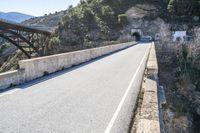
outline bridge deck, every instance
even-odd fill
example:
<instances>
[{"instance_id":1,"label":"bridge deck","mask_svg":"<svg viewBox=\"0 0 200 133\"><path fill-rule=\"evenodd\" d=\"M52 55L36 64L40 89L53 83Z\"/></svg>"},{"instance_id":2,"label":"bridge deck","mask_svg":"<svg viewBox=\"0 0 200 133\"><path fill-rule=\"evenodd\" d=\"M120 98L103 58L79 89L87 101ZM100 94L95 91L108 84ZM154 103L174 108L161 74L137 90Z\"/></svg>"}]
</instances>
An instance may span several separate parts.
<instances>
[{"instance_id":1,"label":"bridge deck","mask_svg":"<svg viewBox=\"0 0 200 133\"><path fill-rule=\"evenodd\" d=\"M21 133L49 132L53 132L57 133L61 132L76 133L82 132L89 133L98 133L109 132L109 128L111 127L111 132L127 132L131 118L132 113L140 87L141 82L149 49L149 44L139 44L101 59L90 62L86 64L39 79L17 87L15 90L0 95L0 132L13 132L17 131Z\"/></svg>"}]
</instances>

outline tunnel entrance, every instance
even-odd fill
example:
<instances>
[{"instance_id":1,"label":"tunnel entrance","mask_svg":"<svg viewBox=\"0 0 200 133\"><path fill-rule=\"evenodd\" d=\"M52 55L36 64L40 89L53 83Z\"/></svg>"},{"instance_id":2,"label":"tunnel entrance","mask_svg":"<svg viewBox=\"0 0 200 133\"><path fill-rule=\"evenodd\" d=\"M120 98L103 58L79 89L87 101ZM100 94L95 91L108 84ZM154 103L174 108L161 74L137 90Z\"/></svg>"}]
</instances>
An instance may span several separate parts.
<instances>
[{"instance_id":1,"label":"tunnel entrance","mask_svg":"<svg viewBox=\"0 0 200 133\"><path fill-rule=\"evenodd\" d=\"M141 37L141 35L137 32L135 32L131 35L133 36L135 41L140 41Z\"/></svg>"}]
</instances>

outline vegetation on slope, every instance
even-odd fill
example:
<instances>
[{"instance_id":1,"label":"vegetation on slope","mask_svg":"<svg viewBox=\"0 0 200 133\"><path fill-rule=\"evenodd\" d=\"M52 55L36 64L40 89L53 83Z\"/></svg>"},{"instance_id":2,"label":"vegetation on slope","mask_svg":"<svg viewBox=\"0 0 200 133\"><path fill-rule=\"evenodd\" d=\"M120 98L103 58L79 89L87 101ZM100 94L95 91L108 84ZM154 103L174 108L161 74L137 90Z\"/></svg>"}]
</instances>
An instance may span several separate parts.
<instances>
[{"instance_id":1,"label":"vegetation on slope","mask_svg":"<svg viewBox=\"0 0 200 133\"><path fill-rule=\"evenodd\" d=\"M199 21L200 13L200 0L167 0L167 9L169 14L168 19L170 19L170 21L176 21L181 22L185 21L186 22L197 22Z\"/></svg>"},{"instance_id":2,"label":"vegetation on slope","mask_svg":"<svg viewBox=\"0 0 200 133\"><path fill-rule=\"evenodd\" d=\"M122 13L124 13L124 9L126 9L133 3L128 0L84 0L86 1L81 1L81 3L76 7L69 7L66 14L63 19L59 24L58 28L55 33L55 37L59 37L60 41L61 44L66 45L80 45L84 43L93 42L116 40L119 36L119 32L118 31L124 26L118 22L118 15Z\"/></svg>"},{"instance_id":3,"label":"vegetation on slope","mask_svg":"<svg viewBox=\"0 0 200 133\"><path fill-rule=\"evenodd\" d=\"M167 8L172 15L183 16L196 16L194 15L199 16L200 14L200 0L167 0Z\"/></svg>"},{"instance_id":4,"label":"vegetation on slope","mask_svg":"<svg viewBox=\"0 0 200 133\"><path fill-rule=\"evenodd\" d=\"M166 133L189 132L195 133L199 133L200 129L200 121L199 123L200 117L200 89L199 91L200 85L200 47L199 49L200 40L199 27L194 27L191 29L194 33L194 40L189 42L170 42L170 39L167 39L172 35L166 36L166 40L161 40L157 45L157 52L159 68L159 80L160 84L164 87L166 94L167 103L163 106L164 110L164 120ZM167 33L171 29L169 29L163 32Z\"/></svg>"},{"instance_id":5,"label":"vegetation on slope","mask_svg":"<svg viewBox=\"0 0 200 133\"><path fill-rule=\"evenodd\" d=\"M22 24L34 27L42 28L45 27L43 28L47 27L47 29L50 29L48 30L53 31L58 25L58 24L62 19L66 12L67 11L61 11L59 12L52 13L48 14L43 15L45 16L38 17L34 17L30 19L23 22L22 23Z\"/></svg>"},{"instance_id":6,"label":"vegetation on slope","mask_svg":"<svg viewBox=\"0 0 200 133\"><path fill-rule=\"evenodd\" d=\"M50 42L54 42L53 45L58 44L65 45L77 45L92 44L93 42L98 43L98 42L116 40L119 38L119 30L123 28L127 23L125 15L120 15L125 13L129 8L139 3L145 4L146 3L153 5L158 5L163 8L159 8L160 12L161 12L160 17L165 17L166 14L168 19L171 18L173 19L182 17L185 19L190 18L195 16L199 16L200 4L199 0L159 0L161 1L155 0L81 0L81 3L76 7L70 6L61 22L60 21L55 33ZM49 44L52 45L52 43Z\"/></svg>"},{"instance_id":7,"label":"vegetation on slope","mask_svg":"<svg viewBox=\"0 0 200 133\"><path fill-rule=\"evenodd\" d=\"M43 28L48 27L46 28L56 29L49 42L49 46L46 46L47 54L54 54L71 51L94 47L105 45L107 45L106 40L110 42L107 44L117 43L112 41L118 39L120 32L118 31L124 27L126 23L126 18L125 14L120 16L120 24L118 21L118 14L124 13L131 5L130 0L88 0L86 1L82 1L78 6L74 7L71 6L65 11L58 12L40 17L36 17L29 20L23 22L23 24ZM12 57L8 58L8 59L0 71L2 72L11 68L13 64L17 64L11 62L13 55L11 55ZM24 59L24 56L16 56L20 59ZM7 67L8 69L3 69Z\"/></svg>"}]
</instances>

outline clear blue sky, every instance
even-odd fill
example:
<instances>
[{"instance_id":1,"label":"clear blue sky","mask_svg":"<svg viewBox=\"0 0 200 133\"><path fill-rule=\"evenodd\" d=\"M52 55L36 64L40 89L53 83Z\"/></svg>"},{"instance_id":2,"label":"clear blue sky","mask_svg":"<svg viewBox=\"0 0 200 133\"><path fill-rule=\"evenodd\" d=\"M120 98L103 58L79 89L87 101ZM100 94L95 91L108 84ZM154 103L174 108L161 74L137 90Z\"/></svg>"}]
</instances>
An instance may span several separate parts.
<instances>
[{"instance_id":1,"label":"clear blue sky","mask_svg":"<svg viewBox=\"0 0 200 133\"><path fill-rule=\"evenodd\" d=\"M80 0L0 0L0 11L5 12L19 12L29 14L35 16L41 16L45 14L52 13L56 12L54 11L59 11L67 9L69 5L74 5L74 6L78 4Z\"/></svg>"}]
</instances>

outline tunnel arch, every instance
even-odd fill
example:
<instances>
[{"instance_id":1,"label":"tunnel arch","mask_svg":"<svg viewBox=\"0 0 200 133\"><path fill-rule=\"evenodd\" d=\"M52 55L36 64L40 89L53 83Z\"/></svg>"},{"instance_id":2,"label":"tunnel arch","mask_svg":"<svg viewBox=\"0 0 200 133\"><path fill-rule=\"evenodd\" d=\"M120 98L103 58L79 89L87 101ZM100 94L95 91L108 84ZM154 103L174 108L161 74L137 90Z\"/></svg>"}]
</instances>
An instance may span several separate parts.
<instances>
[{"instance_id":1,"label":"tunnel arch","mask_svg":"<svg viewBox=\"0 0 200 133\"><path fill-rule=\"evenodd\" d=\"M136 32L135 32L131 35L134 37L135 41L140 41L141 37L140 33Z\"/></svg>"}]
</instances>

